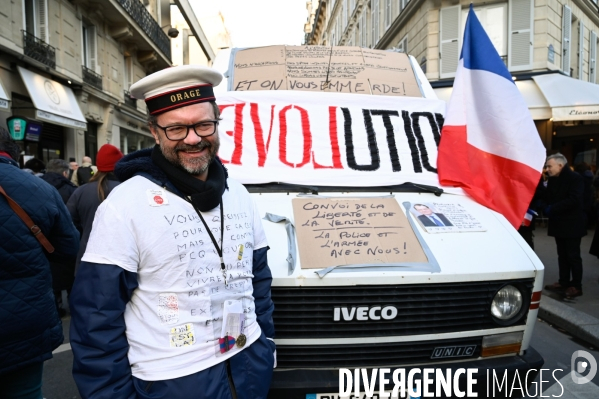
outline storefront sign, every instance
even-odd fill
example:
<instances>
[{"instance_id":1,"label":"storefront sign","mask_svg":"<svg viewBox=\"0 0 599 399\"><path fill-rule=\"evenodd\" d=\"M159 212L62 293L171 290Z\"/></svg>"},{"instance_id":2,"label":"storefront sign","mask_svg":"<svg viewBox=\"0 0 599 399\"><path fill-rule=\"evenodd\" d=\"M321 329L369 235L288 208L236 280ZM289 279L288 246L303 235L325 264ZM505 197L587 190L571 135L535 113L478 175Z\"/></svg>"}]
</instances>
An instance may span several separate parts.
<instances>
[{"instance_id":1,"label":"storefront sign","mask_svg":"<svg viewBox=\"0 0 599 399\"><path fill-rule=\"evenodd\" d=\"M7 125L11 136L13 140L23 140L25 135L25 131L27 126L27 121L24 117L12 116L7 119Z\"/></svg>"},{"instance_id":2,"label":"storefront sign","mask_svg":"<svg viewBox=\"0 0 599 399\"><path fill-rule=\"evenodd\" d=\"M552 109L554 121L583 120L599 120L599 105L595 106L566 107L557 107Z\"/></svg>"},{"instance_id":3,"label":"storefront sign","mask_svg":"<svg viewBox=\"0 0 599 399\"><path fill-rule=\"evenodd\" d=\"M40 137L43 125L39 123L30 120L25 131L25 139L28 141L34 141L36 142L40 140Z\"/></svg>"},{"instance_id":4,"label":"storefront sign","mask_svg":"<svg viewBox=\"0 0 599 399\"><path fill-rule=\"evenodd\" d=\"M86 121L77 102L73 91L68 87L50 79L20 67L18 67L19 72L31 97L36 110L36 118L42 120L72 128L87 129Z\"/></svg>"}]
</instances>

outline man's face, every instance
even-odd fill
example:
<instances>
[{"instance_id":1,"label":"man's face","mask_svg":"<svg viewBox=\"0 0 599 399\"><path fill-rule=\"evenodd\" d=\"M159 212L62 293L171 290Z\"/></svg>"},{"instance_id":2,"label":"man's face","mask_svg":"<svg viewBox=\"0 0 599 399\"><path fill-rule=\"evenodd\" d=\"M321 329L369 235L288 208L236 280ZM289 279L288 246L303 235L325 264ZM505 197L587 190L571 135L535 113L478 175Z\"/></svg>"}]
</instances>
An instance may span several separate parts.
<instances>
[{"instance_id":1,"label":"man's face","mask_svg":"<svg viewBox=\"0 0 599 399\"><path fill-rule=\"evenodd\" d=\"M192 175L202 180L206 180L208 168L218 152L220 144L218 132L208 137L199 137L191 128L186 138L178 141L172 141L167 138L163 129L153 126L151 131L165 158L173 164L182 168ZM189 125L204 121L216 119L212 105L208 102L203 102L179 108L160 114L157 118L158 125L165 127L180 124Z\"/></svg>"},{"instance_id":2,"label":"man's face","mask_svg":"<svg viewBox=\"0 0 599 399\"><path fill-rule=\"evenodd\" d=\"M415 206L414 208L419 212L424 215L429 216L433 214L432 210L426 206Z\"/></svg>"},{"instance_id":3,"label":"man's face","mask_svg":"<svg viewBox=\"0 0 599 399\"><path fill-rule=\"evenodd\" d=\"M78 163L76 162L70 162L69 165L70 165L70 169L75 171L76 170L78 169Z\"/></svg>"},{"instance_id":4,"label":"man's face","mask_svg":"<svg viewBox=\"0 0 599 399\"><path fill-rule=\"evenodd\" d=\"M564 165L560 163L557 163L555 159L548 159L546 163L546 170L548 175L551 176L558 176L560 173Z\"/></svg>"}]
</instances>

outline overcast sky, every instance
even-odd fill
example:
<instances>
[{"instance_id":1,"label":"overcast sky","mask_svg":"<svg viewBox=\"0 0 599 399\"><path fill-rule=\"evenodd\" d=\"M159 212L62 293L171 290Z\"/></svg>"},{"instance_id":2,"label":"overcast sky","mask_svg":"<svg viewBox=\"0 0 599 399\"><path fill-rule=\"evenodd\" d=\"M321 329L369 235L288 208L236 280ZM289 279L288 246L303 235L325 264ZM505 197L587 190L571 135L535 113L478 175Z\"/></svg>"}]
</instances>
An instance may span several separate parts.
<instances>
[{"instance_id":1,"label":"overcast sky","mask_svg":"<svg viewBox=\"0 0 599 399\"><path fill-rule=\"evenodd\" d=\"M200 17L202 13L215 14L220 10L225 20L225 24L230 34L234 47L249 47L281 44L292 45L301 45L304 37L304 25L307 20L306 0L191 0L196 16Z\"/></svg>"}]
</instances>

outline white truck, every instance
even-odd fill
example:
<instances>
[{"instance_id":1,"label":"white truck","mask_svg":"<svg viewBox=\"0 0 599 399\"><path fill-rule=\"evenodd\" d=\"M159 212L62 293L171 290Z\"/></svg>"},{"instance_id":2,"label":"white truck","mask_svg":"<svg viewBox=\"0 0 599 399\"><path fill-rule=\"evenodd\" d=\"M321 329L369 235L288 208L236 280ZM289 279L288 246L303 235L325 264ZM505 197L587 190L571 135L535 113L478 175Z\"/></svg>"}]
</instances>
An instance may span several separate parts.
<instances>
[{"instance_id":1,"label":"white truck","mask_svg":"<svg viewBox=\"0 0 599 399\"><path fill-rule=\"evenodd\" d=\"M456 188L439 187L436 171L436 153L446 103L438 101L416 62L409 61L418 82L420 97L290 90L234 91L232 71L235 67L233 55L229 70L229 91L217 93L217 101L222 111L220 155L231 175L247 185L261 213L270 248L268 259L273 276L272 292L278 363L273 376L269 398L306 399L379 397L380 380L376 379L374 388L362 385L341 397L340 369L364 369L370 377L373 370L389 369L389 380L394 370L419 371L415 376L425 383L424 369L431 368L455 375L453 390L441 390L441 397L453 397L467 391L467 373L458 370L478 369L473 375L476 385L469 387L480 397L517 397L523 392L512 387L532 384L544 360L530 345L542 288L544 268L538 257L503 216L481 205ZM266 80L275 81L271 74L257 73L256 86ZM394 386L392 381L382 389L389 394Z\"/></svg>"}]
</instances>

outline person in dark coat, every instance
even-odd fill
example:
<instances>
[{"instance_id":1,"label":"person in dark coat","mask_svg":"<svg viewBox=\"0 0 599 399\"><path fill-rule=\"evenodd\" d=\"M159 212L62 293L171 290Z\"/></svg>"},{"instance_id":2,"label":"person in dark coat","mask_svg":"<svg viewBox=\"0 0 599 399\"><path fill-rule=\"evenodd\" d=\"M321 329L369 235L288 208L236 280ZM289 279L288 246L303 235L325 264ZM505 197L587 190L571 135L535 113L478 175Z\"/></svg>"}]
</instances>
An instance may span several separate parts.
<instances>
[{"instance_id":1,"label":"person in dark coat","mask_svg":"<svg viewBox=\"0 0 599 399\"><path fill-rule=\"evenodd\" d=\"M75 265L75 275L82 257L85 252L90 233L91 233L94 216L98 207L115 187L120 183L113 172L115 165L123 156L122 152L117 148L110 144L105 144L100 149L97 155L97 164L98 172L93 175L89 183L78 188L70 198L67 204L67 207L76 226L81 231L81 242Z\"/></svg>"},{"instance_id":2,"label":"person in dark coat","mask_svg":"<svg viewBox=\"0 0 599 399\"><path fill-rule=\"evenodd\" d=\"M46 166L43 161L37 158L31 158L24 164L24 168L31 170L32 174L39 177L43 176Z\"/></svg>"},{"instance_id":3,"label":"person in dark coat","mask_svg":"<svg viewBox=\"0 0 599 399\"><path fill-rule=\"evenodd\" d=\"M583 195L583 210L585 214L585 219L587 222L586 226L588 227L594 222L593 207L593 181L594 177L592 173L588 164L584 162L582 162L574 166L574 171L580 175L583 179L584 188Z\"/></svg>"},{"instance_id":4,"label":"person in dark coat","mask_svg":"<svg viewBox=\"0 0 599 399\"><path fill-rule=\"evenodd\" d=\"M0 195L0 308L0 398L41 397L43 361L52 358L52 351L63 342L62 325L57 313L52 292L50 266L44 249L26 225L10 207L4 196ZM29 216L41 229L54 248L56 254L75 257L78 249L79 235L58 192L40 179L18 168L19 148L4 129L0 129L0 186Z\"/></svg>"},{"instance_id":5,"label":"person in dark coat","mask_svg":"<svg viewBox=\"0 0 599 399\"><path fill-rule=\"evenodd\" d=\"M75 257L71 257L67 258L52 254L50 257L50 262L52 273L52 282L54 289L56 304L59 314L62 317L66 315L62 300L62 291L65 290L70 294L74 279L75 261ZM54 159L49 161L46 168L46 173L40 178L57 189L65 205L77 188L68 178L69 169L69 165L65 160L59 159Z\"/></svg>"},{"instance_id":6,"label":"person in dark coat","mask_svg":"<svg viewBox=\"0 0 599 399\"><path fill-rule=\"evenodd\" d=\"M97 171L97 167L94 165L92 165L92 160L89 156L84 156L82 160L82 165L77 168L76 175L77 185L81 186L88 183Z\"/></svg>"},{"instance_id":7,"label":"person in dark coat","mask_svg":"<svg viewBox=\"0 0 599 399\"><path fill-rule=\"evenodd\" d=\"M64 203L65 204L77 188L68 178L69 170L69 163L61 159L55 159L49 161L46 168L46 173L41 178L48 183L57 189Z\"/></svg>"},{"instance_id":8,"label":"person in dark coat","mask_svg":"<svg viewBox=\"0 0 599 399\"><path fill-rule=\"evenodd\" d=\"M546 163L549 177L543 205L544 213L548 218L548 235L555 237L558 255L559 275L559 281L544 288L561 293L567 298L573 298L582 295L582 281L583 267L580 252L581 238L586 235L586 221L583 209L584 182L582 177L570 169L565 158L562 154L558 153L548 157Z\"/></svg>"},{"instance_id":9,"label":"person in dark coat","mask_svg":"<svg viewBox=\"0 0 599 399\"><path fill-rule=\"evenodd\" d=\"M534 250L534 233L537 215L534 214L538 211L539 203L543 198L545 190L544 179L545 178L541 177L536 189L533 197L529 205L529 211L532 211L532 218L527 226L524 221L519 228L518 231L524 240L528 243L530 247Z\"/></svg>"}]
</instances>

